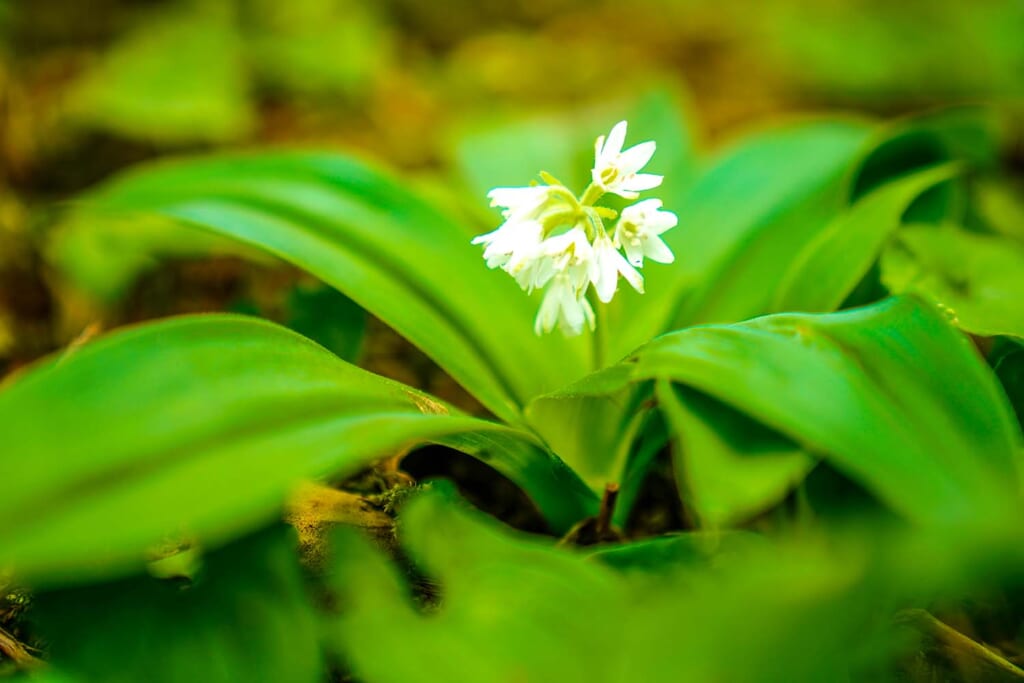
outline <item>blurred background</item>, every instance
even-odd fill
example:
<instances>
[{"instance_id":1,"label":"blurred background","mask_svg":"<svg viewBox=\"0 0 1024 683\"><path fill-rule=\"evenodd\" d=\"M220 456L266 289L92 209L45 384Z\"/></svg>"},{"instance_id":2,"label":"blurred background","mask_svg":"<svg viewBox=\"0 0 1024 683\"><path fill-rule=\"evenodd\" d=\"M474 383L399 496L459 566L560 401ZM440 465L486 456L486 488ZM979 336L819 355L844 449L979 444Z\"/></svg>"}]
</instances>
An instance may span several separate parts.
<instances>
[{"instance_id":1,"label":"blurred background","mask_svg":"<svg viewBox=\"0 0 1024 683\"><path fill-rule=\"evenodd\" d=\"M1024 165L1019 126L1024 104L1024 0L760 0L638 0L618 3L578 0L72 0L0 0L0 376L63 346L121 324L183 312L229 310L258 314L290 325L360 364L465 405L469 401L431 363L343 297L287 267L203 236L114 224L87 231L61 222L63 206L77 194L132 164L168 155L260 146L298 146L354 152L403 173L440 201L457 202L448 182L464 132L510 120L600 105L615 96L655 85L677 92L702 153L783 117L823 111L892 116L954 103L991 103L1018 120L1006 162L1019 173ZM485 227L486 216L466 212Z\"/></svg>"}]
</instances>

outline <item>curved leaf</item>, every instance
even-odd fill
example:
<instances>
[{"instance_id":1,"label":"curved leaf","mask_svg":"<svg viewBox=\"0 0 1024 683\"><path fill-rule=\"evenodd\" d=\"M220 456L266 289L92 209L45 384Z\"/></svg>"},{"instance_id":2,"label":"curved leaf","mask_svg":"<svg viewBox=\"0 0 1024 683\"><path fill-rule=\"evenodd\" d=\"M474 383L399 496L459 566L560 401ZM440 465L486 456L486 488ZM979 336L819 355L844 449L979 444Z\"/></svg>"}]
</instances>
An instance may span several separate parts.
<instances>
[{"instance_id":1,"label":"curved leaf","mask_svg":"<svg viewBox=\"0 0 1024 683\"><path fill-rule=\"evenodd\" d=\"M661 332L707 322L734 322L789 308L780 289L792 291L791 270L807 258L828 260L828 253L798 257L833 232L849 235L859 253L816 287L824 306L850 292L849 280L865 271L879 251L877 232L893 222L888 216L907 201L911 220L951 219L962 207L963 189L948 183L925 193L949 171L934 170L934 177L925 170L956 159L978 164L988 163L997 132L985 110L955 109L880 125L848 120L810 122L768 131L725 151L683 196L668 206L679 214L679 225L664 236L677 258L673 267L645 269L647 295L619 291L610 317L616 333L608 339L607 359L618 359ZM861 241L853 238L852 232L864 233Z\"/></svg>"},{"instance_id":2,"label":"curved leaf","mask_svg":"<svg viewBox=\"0 0 1024 683\"><path fill-rule=\"evenodd\" d=\"M684 194L669 206L679 214L679 226L665 234L665 241L676 255L676 263L667 268L644 268L647 295L619 291L622 303L611 316L616 338L609 340L608 359L620 358L661 332L700 322L733 322L766 312L774 280L783 275L791 257L841 208L844 197L843 181L870 135L872 127L854 122L818 122L769 132L746 141L723 154Z\"/></svg>"},{"instance_id":3,"label":"curved leaf","mask_svg":"<svg viewBox=\"0 0 1024 683\"><path fill-rule=\"evenodd\" d=\"M74 675L76 680L111 683L203 681L207 683L264 682L316 683L325 679L326 660L318 641L319 624L295 550L294 531L281 524L240 540L204 557L198 578L183 589L181 581L159 579L152 576L134 576L111 582L62 589L34 596L33 626L47 640L49 664Z\"/></svg>"},{"instance_id":4,"label":"curved leaf","mask_svg":"<svg viewBox=\"0 0 1024 683\"><path fill-rule=\"evenodd\" d=\"M999 385L969 344L937 311L911 298L895 298L861 309L827 315L794 314L769 316L738 325L697 327L665 335L638 351L633 360L635 378L660 378L682 383L742 411L812 452L825 454L831 462L898 511L917 521L953 521L1004 514L1018 506L1017 478L1020 431Z\"/></svg>"},{"instance_id":5,"label":"curved leaf","mask_svg":"<svg viewBox=\"0 0 1024 683\"><path fill-rule=\"evenodd\" d=\"M975 234L951 225L936 226L916 225L903 229L883 255L881 263L882 282L893 293L913 292L940 305L950 312L956 324L965 331L982 336L1009 335L1024 338L1024 309L1020 306L1024 298L1024 247L1019 242L1002 236Z\"/></svg>"},{"instance_id":6,"label":"curved leaf","mask_svg":"<svg viewBox=\"0 0 1024 683\"><path fill-rule=\"evenodd\" d=\"M338 477L416 443L462 434L478 434L469 449L524 487L555 527L562 530L592 511L594 496L554 457L529 442L532 437L504 426L456 414L427 395L351 366L303 337L275 325L250 318L217 315L180 318L118 332L66 356L49 360L0 392L0 421L4 426L0 476L5 491L0 500L0 567L12 565L21 576L86 578L137 568L151 549L167 538L183 537L205 544L219 544L272 520L297 482L308 477Z\"/></svg>"},{"instance_id":7,"label":"curved leaf","mask_svg":"<svg viewBox=\"0 0 1024 683\"><path fill-rule=\"evenodd\" d=\"M875 262L884 244L899 225L903 215L914 201L925 191L939 183L952 177L957 168L956 164L946 164L916 172L875 189L859 200L848 210L836 216L798 255L776 292L772 311L829 312L838 309Z\"/></svg>"},{"instance_id":8,"label":"curved leaf","mask_svg":"<svg viewBox=\"0 0 1024 683\"><path fill-rule=\"evenodd\" d=\"M739 522L781 501L812 469L816 460L794 442L737 411L687 387L660 382L657 389L658 404L667 416L679 447L675 454L675 472L682 498L688 503L704 527L720 527Z\"/></svg>"},{"instance_id":9,"label":"curved leaf","mask_svg":"<svg viewBox=\"0 0 1024 683\"><path fill-rule=\"evenodd\" d=\"M914 298L893 298L865 308L830 314L778 314L738 324L699 326L663 335L641 348L622 363L588 377L553 398L617 396L633 383L659 379L685 385L687 392L661 397L671 425L685 430L679 437L688 451L682 461L686 477L707 475L692 488L702 490L700 514L710 520L727 521L774 502L807 466L803 453L820 454L904 516L923 522L954 521L1007 513L1019 504L1017 485L1020 431L1006 397L967 339L960 335L940 313ZM723 482L712 481L734 457L749 458L766 449L775 461L760 472L771 479L722 494ZM716 411L708 412L708 397L748 417L732 424ZM760 438L750 431L749 418L770 429ZM688 391L700 392L700 400L687 401ZM715 458L718 463L706 461L694 467L697 458Z\"/></svg>"},{"instance_id":10,"label":"curved leaf","mask_svg":"<svg viewBox=\"0 0 1024 683\"><path fill-rule=\"evenodd\" d=\"M590 364L589 346L582 340L550 335L539 339L531 330L536 305L506 275L487 270L467 231L410 193L409 189L353 160L326 154L288 152L217 157L157 164L129 174L105 186L86 198L88 209L108 214L142 213L167 216L261 248L303 268L338 289L412 341L503 420L518 421L520 408L530 397L556 388L584 374Z\"/></svg>"},{"instance_id":11,"label":"curved leaf","mask_svg":"<svg viewBox=\"0 0 1024 683\"><path fill-rule=\"evenodd\" d=\"M440 496L425 494L410 502L401 515L401 539L409 557L444 589L442 603L425 614L409 601L409 589L389 561L350 529L339 529L335 539L337 554L329 584L347 608L327 626L328 641L360 680L389 683L557 680L572 683L711 681L826 681L849 674L854 680L870 680L893 651L880 645L888 641L892 593L906 596L903 577L874 571L861 548L829 553L810 543L800 546L770 543L739 535L691 535L604 549L589 556L553 545L549 539L530 538L464 512ZM395 656L391 642L394 633L402 633L402 656ZM723 656L722 642L727 642L730 656Z\"/></svg>"}]
</instances>

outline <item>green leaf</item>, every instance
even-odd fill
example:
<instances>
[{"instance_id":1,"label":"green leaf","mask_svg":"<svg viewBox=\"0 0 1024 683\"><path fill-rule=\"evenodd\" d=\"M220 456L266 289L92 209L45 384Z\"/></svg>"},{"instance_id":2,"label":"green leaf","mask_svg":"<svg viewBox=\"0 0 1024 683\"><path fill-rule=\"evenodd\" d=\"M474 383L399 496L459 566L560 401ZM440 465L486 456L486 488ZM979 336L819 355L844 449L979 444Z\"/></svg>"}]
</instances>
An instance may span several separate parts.
<instances>
[{"instance_id":1,"label":"green leaf","mask_svg":"<svg viewBox=\"0 0 1024 683\"><path fill-rule=\"evenodd\" d=\"M984 179L978 182L973 192L978 211L988 228L997 233L1024 242L1024 194L1021 183L1008 178L999 177Z\"/></svg>"},{"instance_id":2,"label":"green leaf","mask_svg":"<svg viewBox=\"0 0 1024 683\"><path fill-rule=\"evenodd\" d=\"M774 129L748 139L721 154L672 208L679 214L679 226L665 234L666 242L676 255L676 263L670 268L645 268L646 295L620 291L622 314L609 316L615 333L606 356L610 359L620 358L659 333L699 323L734 322L776 311L786 304L779 291L801 260L810 259L813 268L829 254L810 255L823 232L843 232L854 225L866 224L899 208L901 200L912 202L907 208L917 219L948 219L960 209L961 189L946 183L916 197L940 180L945 170L917 177L916 173L961 158L975 159L964 150L979 147L995 133L974 117L955 110L880 126L854 121L818 121ZM855 245L858 254L825 284L836 290L821 288L821 298L831 302L850 290L848 280L865 271L875 246L868 228L862 228L866 240ZM896 184L883 190L895 178Z\"/></svg>"},{"instance_id":3,"label":"green leaf","mask_svg":"<svg viewBox=\"0 0 1024 683\"><path fill-rule=\"evenodd\" d=\"M1024 342L1013 338L1006 338L997 340L992 356L993 368L1016 414L1019 423L1024 424Z\"/></svg>"},{"instance_id":4,"label":"green leaf","mask_svg":"<svg viewBox=\"0 0 1024 683\"><path fill-rule=\"evenodd\" d=\"M820 124L763 135L726 155L697 181L679 202L680 226L664 235L678 257L670 268L653 264L645 270L647 294L641 296L620 288L614 304L603 308L600 322L607 361L619 358L664 331L675 315L680 287L693 287L713 297L718 278L743 280L743 286L734 288L731 297L738 307L727 315L756 314L767 308L772 268L780 279L789 261L774 251L754 285L740 262L755 239L768 248L780 243L796 250L804 242L791 240L792 230L787 220L800 222L809 236L840 202L829 194L828 202L817 197L832 183L828 193L839 194L844 171L859 152L868 128L851 124ZM526 410L531 424L596 491L607 481L622 482L637 416L632 413L638 397L613 376L608 374L591 375L565 388L535 399ZM807 157L807 165L790 164L789 159ZM733 263L719 274L715 263ZM737 205L734 197L745 198ZM610 381L614 389L603 386Z\"/></svg>"},{"instance_id":5,"label":"green leaf","mask_svg":"<svg viewBox=\"0 0 1024 683\"><path fill-rule=\"evenodd\" d=\"M526 413L531 425L544 437L553 450L595 491L602 491L608 482L620 482L633 438L642 424L645 409L641 404L645 394L621 383L614 384L609 391L604 373L594 373L562 390L539 397L528 405Z\"/></svg>"},{"instance_id":6,"label":"green leaf","mask_svg":"<svg viewBox=\"0 0 1024 683\"><path fill-rule=\"evenodd\" d=\"M942 523L1004 515L1017 504L1018 449L1021 443L1020 429L1001 389L972 346L937 310L911 297L896 297L865 308L831 314L779 314L731 325L697 326L658 337L621 363L588 377L554 398L573 399L573 392L614 401L633 384L661 380L678 383L708 398L661 393L670 423L680 430L682 482L704 518L722 522L735 519L775 502L810 464L800 452L820 455L898 512L918 522ZM733 490L727 490L731 467L744 467L748 457L759 471L741 475ZM770 462L758 456L768 451Z\"/></svg>"},{"instance_id":7,"label":"green leaf","mask_svg":"<svg viewBox=\"0 0 1024 683\"><path fill-rule=\"evenodd\" d=\"M690 189L678 204L679 226L665 234L666 241L678 258L672 268L645 269L647 294L629 307L615 325L630 332L619 335L610 357L621 357L660 332L700 322L732 322L768 311L775 283L785 274L793 254L798 253L843 206L846 178L869 138L871 127L851 122L821 122L792 127L757 136L726 152Z\"/></svg>"},{"instance_id":8,"label":"green leaf","mask_svg":"<svg viewBox=\"0 0 1024 683\"><path fill-rule=\"evenodd\" d=\"M504 273L488 271L468 231L411 194L403 185L353 160L326 154L284 152L196 159L154 165L123 176L87 197L87 207L101 215L158 214L225 235L290 261L335 287L418 346L500 418L519 422L520 407L531 397L555 389L584 374L590 365L589 345L583 339L567 339L555 334L537 338L531 329L536 307Z\"/></svg>"},{"instance_id":9,"label":"green leaf","mask_svg":"<svg viewBox=\"0 0 1024 683\"><path fill-rule=\"evenodd\" d=\"M6 494L0 499L0 567L12 567L24 581L84 580L139 569L148 552L171 537L216 546L275 519L293 488L304 478L340 477L414 444L467 433L480 433L471 450L522 486L558 531L567 528L594 509L594 496L552 455L531 444L531 436L503 426L457 414L428 395L351 366L301 336L273 324L249 318L219 315L180 318L119 332L40 365L0 391L0 423L5 425L0 471ZM507 459L502 447L511 442Z\"/></svg>"},{"instance_id":10,"label":"green leaf","mask_svg":"<svg viewBox=\"0 0 1024 683\"><path fill-rule=\"evenodd\" d=\"M681 495L696 514L702 526L714 528L735 524L781 501L808 473L816 462L805 450L789 439L722 403L688 388L661 382L657 391L659 404L667 416L676 438L675 470Z\"/></svg>"},{"instance_id":11,"label":"green leaf","mask_svg":"<svg viewBox=\"0 0 1024 683\"><path fill-rule=\"evenodd\" d=\"M837 216L797 255L776 292L772 310L785 311L829 312L837 309L869 270L910 205L925 191L952 177L958 166L947 164L919 171L881 186L862 197L847 210Z\"/></svg>"},{"instance_id":12,"label":"green leaf","mask_svg":"<svg viewBox=\"0 0 1024 683\"><path fill-rule=\"evenodd\" d=\"M894 509L918 522L954 522L1005 515L1017 505L1018 450L1022 437L1011 410L993 375L981 362L971 345L936 311L912 298L895 298L861 309L827 315L774 315L735 325L697 327L662 336L638 351L632 360L634 380L657 378L684 384L740 411L785 436L807 451L819 453Z\"/></svg>"},{"instance_id":13,"label":"green leaf","mask_svg":"<svg viewBox=\"0 0 1024 683\"><path fill-rule=\"evenodd\" d=\"M709 565L725 553L740 553L757 549L756 544L769 544L765 538L751 532L743 531L696 531L666 535L615 545L602 545L585 548L588 558L622 572L635 571L667 574L678 571L680 567L698 568Z\"/></svg>"},{"instance_id":14,"label":"green leaf","mask_svg":"<svg viewBox=\"0 0 1024 683\"><path fill-rule=\"evenodd\" d=\"M969 233L952 225L937 226L910 226L898 232L895 242L885 251L881 262L883 283L893 293L913 292L948 309L956 325L968 332L982 336L1009 335L1024 337L1024 276L1024 247L1019 242L1003 237Z\"/></svg>"},{"instance_id":15,"label":"green leaf","mask_svg":"<svg viewBox=\"0 0 1024 683\"><path fill-rule=\"evenodd\" d=\"M80 682L127 683L145 680L160 683L252 681L310 683L324 680L326 665L319 638L319 621L310 600L296 554L294 531L276 526L206 556L197 577L189 583L138 576L114 582L39 594L34 600L33 621L40 634L47 640L51 664Z\"/></svg>"},{"instance_id":16,"label":"green leaf","mask_svg":"<svg viewBox=\"0 0 1024 683\"><path fill-rule=\"evenodd\" d=\"M334 625L329 639L357 678L375 683L547 680L586 683L621 681L823 681L853 675L869 662L877 666L890 654L877 646L889 629L884 599L863 590L864 563L805 550L781 552L770 544L723 542L718 553L711 537L662 540L638 549L627 546L592 558L554 546L548 541L516 534L460 510L437 494L412 500L401 515L400 535L409 555L426 575L440 584L441 603L423 615L408 601L408 590L385 559L354 533L337 534L335 571L329 582L346 608ZM402 634L402 656L395 656L393 636ZM668 568L650 571L660 555Z\"/></svg>"},{"instance_id":17,"label":"green leaf","mask_svg":"<svg viewBox=\"0 0 1024 683\"><path fill-rule=\"evenodd\" d=\"M225 237L156 215L142 217L104 216L77 211L59 222L46 238L45 257L66 284L101 304L112 304L127 295L138 277L156 268L164 259L204 257L218 255L243 257L252 261L269 262L273 259L262 252Z\"/></svg>"},{"instance_id":18,"label":"green leaf","mask_svg":"<svg viewBox=\"0 0 1024 683\"><path fill-rule=\"evenodd\" d=\"M226 9L204 4L201 11L173 12L139 25L112 48L71 91L67 105L71 115L80 122L122 135L165 143L235 140L247 134L253 125L254 114L249 103L249 85L240 42Z\"/></svg>"}]
</instances>

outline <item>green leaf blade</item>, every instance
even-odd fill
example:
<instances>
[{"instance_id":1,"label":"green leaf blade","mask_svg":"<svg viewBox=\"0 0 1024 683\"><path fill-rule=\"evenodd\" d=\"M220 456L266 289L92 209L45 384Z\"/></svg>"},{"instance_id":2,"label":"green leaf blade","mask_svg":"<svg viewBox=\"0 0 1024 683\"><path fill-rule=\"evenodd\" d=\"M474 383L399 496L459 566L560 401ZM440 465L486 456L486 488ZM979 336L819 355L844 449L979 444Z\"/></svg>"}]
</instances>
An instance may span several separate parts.
<instances>
[{"instance_id":1,"label":"green leaf blade","mask_svg":"<svg viewBox=\"0 0 1024 683\"><path fill-rule=\"evenodd\" d=\"M45 363L0 392L0 420L5 426L5 450L0 462L0 478L10 486L0 505L0 566L13 566L20 576L56 580L111 575L139 567L149 550L169 537L180 537L215 546L274 519L295 486L306 478L340 477L415 444L468 433L494 433L469 454L487 458L526 489L548 517L567 527L594 507L593 495L552 456L531 443L531 437L508 427L457 414L427 395L351 366L299 335L269 323L235 316L186 317L123 331ZM502 446L507 440L516 443L515 457L503 458Z\"/></svg>"},{"instance_id":2,"label":"green leaf blade","mask_svg":"<svg viewBox=\"0 0 1024 683\"><path fill-rule=\"evenodd\" d=\"M835 464L909 518L924 522L952 522L1005 515L1018 505L1017 475L1020 432L1001 390L968 343L939 313L911 298L895 298L867 308L823 316L797 314L770 316L739 325L697 327L663 336L638 352L634 377L667 379L690 386L742 411L813 452L826 454Z\"/></svg>"},{"instance_id":3,"label":"green leaf blade","mask_svg":"<svg viewBox=\"0 0 1024 683\"><path fill-rule=\"evenodd\" d=\"M532 396L549 391L582 375L590 364L589 346L581 340L551 335L540 339L531 332L535 304L503 273L488 271L468 232L387 177L347 158L311 153L278 153L209 158L157 165L115 181L86 199L94 211L159 213L266 250L305 269L335 287L400 332L427 353L500 418L518 422L520 407ZM536 372L521 372L524 361L536 368ZM517 353L507 351L513 339Z\"/></svg>"},{"instance_id":4,"label":"green leaf blade","mask_svg":"<svg viewBox=\"0 0 1024 683\"><path fill-rule=\"evenodd\" d=\"M778 289L771 310L778 311L828 312L838 309L877 258L885 243L900 224L901 218L913 201L928 189L951 178L958 167L954 164L944 164L916 172L878 188L830 221L827 227L812 240L797 257Z\"/></svg>"}]
</instances>

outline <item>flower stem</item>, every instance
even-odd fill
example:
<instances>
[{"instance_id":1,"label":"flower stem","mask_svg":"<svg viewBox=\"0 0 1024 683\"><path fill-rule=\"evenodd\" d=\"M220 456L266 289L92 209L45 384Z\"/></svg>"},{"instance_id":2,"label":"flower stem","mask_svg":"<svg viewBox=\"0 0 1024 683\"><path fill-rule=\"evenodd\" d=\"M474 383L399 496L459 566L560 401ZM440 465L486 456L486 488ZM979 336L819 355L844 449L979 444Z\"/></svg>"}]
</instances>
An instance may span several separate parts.
<instances>
[{"instance_id":1,"label":"flower stem","mask_svg":"<svg viewBox=\"0 0 1024 683\"><path fill-rule=\"evenodd\" d=\"M619 484L610 482L606 484L596 521L596 532L600 540L612 531L612 520L615 510L615 506L619 491Z\"/></svg>"},{"instance_id":2,"label":"flower stem","mask_svg":"<svg viewBox=\"0 0 1024 683\"><path fill-rule=\"evenodd\" d=\"M589 288L586 294L594 311L596 322L593 332L591 333L593 362L595 371L603 368L604 363L605 330L606 324L607 310L607 306L599 300L593 288Z\"/></svg>"},{"instance_id":3,"label":"flower stem","mask_svg":"<svg viewBox=\"0 0 1024 683\"><path fill-rule=\"evenodd\" d=\"M592 206L605 194L604 190L594 183L591 183L585 190L580 200L580 203L585 206Z\"/></svg>"}]
</instances>

